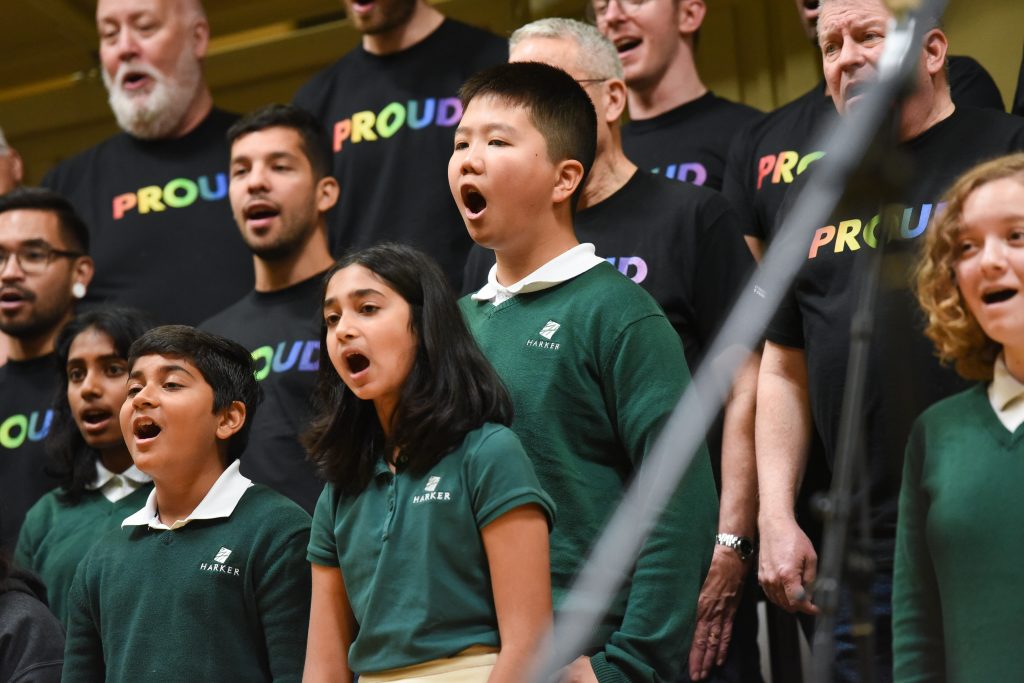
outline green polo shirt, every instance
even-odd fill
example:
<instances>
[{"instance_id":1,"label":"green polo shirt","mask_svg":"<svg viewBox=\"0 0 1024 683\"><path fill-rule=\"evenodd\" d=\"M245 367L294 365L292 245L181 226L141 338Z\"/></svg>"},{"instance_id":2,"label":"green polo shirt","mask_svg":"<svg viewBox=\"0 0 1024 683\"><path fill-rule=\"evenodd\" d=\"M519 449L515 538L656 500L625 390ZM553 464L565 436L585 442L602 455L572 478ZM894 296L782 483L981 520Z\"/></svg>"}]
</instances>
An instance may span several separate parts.
<instances>
[{"instance_id":1,"label":"green polo shirt","mask_svg":"<svg viewBox=\"0 0 1024 683\"><path fill-rule=\"evenodd\" d=\"M500 642L487 559L479 530L512 509L529 504L538 505L553 524L554 504L541 487L517 436L505 426L487 424L467 434L462 445L420 476L401 470L394 474L381 459L371 482L357 497L341 497L333 485L326 486L316 506L307 559L316 564L342 567L348 599L359 627L349 653L350 668L359 673L378 672L454 655L472 645L500 646Z\"/></svg>"}]
</instances>

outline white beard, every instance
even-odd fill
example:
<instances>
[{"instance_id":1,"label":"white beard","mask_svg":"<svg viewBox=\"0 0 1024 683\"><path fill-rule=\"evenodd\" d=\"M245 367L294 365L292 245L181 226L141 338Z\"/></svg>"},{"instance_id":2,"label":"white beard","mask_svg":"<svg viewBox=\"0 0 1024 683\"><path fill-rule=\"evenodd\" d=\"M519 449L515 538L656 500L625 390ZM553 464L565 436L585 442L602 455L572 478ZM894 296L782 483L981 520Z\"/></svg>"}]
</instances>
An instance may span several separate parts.
<instances>
[{"instance_id":1,"label":"white beard","mask_svg":"<svg viewBox=\"0 0 1024 683\"><path fill-rule=\"evenodd\" d=\"M158 139L168 136L181 122L187 113L202 82L202 66L188 50L184 50L176 65L174 75L163 74L147 63L122 63L112 79L105 70L101 70L103 81L108 91L108 101L120 128L133 136L144 139ZM153 79L153 84L149 92L128 93L123 88L123 78L128 71L145 73Z\"/></svg>"}]
</instances>

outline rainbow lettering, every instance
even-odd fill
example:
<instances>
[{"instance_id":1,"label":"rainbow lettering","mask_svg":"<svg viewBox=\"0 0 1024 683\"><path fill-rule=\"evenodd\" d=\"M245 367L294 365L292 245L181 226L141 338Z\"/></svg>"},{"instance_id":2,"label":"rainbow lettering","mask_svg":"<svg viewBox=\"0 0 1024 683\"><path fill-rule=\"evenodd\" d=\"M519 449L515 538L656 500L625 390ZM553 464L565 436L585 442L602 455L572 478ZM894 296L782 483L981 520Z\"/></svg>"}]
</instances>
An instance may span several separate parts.
<instances>
[{"instance_id":1,"label":"rainbow lettering","mask_svg":"<svg viewBox=\"0 0 1024 683\"><path fill-rule=\"evenodd\" d=\"M851 252L859 250L862 245L873 248L877 246L876 230L880 221L880 215L875 215L865 223L858 219L841 220L835 225L824 226L816 231L810 245L808 259L813 259L817 257L821 248L831 244L835 253ZM914 221L915 207L895 207L900 214L898 239L908 240L915 239L924 233L932 216L940 211L945 204L941 202L935 204L925 203L917 211L917 221Z\"/></svg>"},{"instance_id":2,"label":"rainbow lettering","mask_svg":"<svg viewBox=\"0 0 1024 683\"><path fill-rule=\"evenodd\" d=\"M317 371L319 364L320 340L315 340L308 341L280 342L276 346L266 345L253 350L251 355L258 365L255 377L258 382L264 380L271 372L280 373L286 372L294 367L300 372Z\"/></svg>"},{"instance_id":3,"label":"rainbow lettering","mask_svg":"<svg viewBox=\"0 0 1024 683\"><path fill-rule=\"evenodd\" d=\"M0 425L0 446L11 450L19 448L27 440L37 442L45 438L49 431L53 416L53 410L46 410L41 428L39 425L40 411L33 411L30 415L18 414L10 415Z\"/></svg>"},{"instance_id":4,"label":"rainbow lettering","mask_svg":"<svg viewBox=\"0 0 1024 683\"><path fill-rule=\"evenodd\" d=\"M341 152L346 140L353 144L390 138L404 126L414 130L422 129L432 124L436 126L449 127L453 126L461 119L463 111L461 101L455 97L427 98L421 101L409 100L405 103L392 101L377 112L367 110L354 113L348 118L337 121L333 127L333 152Z\"/></svg>"},{"instance_id":5,"label":"rainbow lettering","mask_svg":"<svg viewBox=\"0 0 1024 683\"><path fill-rule=\"evenodd\" d=\"M770 154L764 156L758 161L757 183L756 188L760 190L765 179L770 176L772 184L784 183L788 184L793 182L795 177L793 172L795 168L795 175L801 175L810 164L826 155L823 151L809 152L802 157L795 151L782 151L778 155Z\"/></svg>"},{"instance_id":6,"label":"rainbow lettering","mask_svg":"<svg viewBox=\"0 0 1024 683\"><path fill-rule=\"evenodd\" d=\"M606 259L610 264L614 266L624 275L638 284L642 283L646 279L648 272L648 266L643 258L636 256L626 256L624 257L607 257ZM631 268L635 269L630 275Z\"/></svg>"},{"instance_id":7,"label":"rainbow lettering","mask_svg":"<svg viewBox=\"0 0 1024 683\"><path fill-rule=\"evenodd\" d=\"M137 210L140 215L152 212L162 212L169 208L184 208L190 206L200 198L207 201L221 200L227 196L228 186L227 174L222 172L215 175L212 188L209 176L201 176L196 181L186 178L174 178L162 186L154 185L141 188L136 191L114 196L112 204L114 220L119 220L132 210Z\"/></svg>"},{"instance_id":8,"label":"rainbow lettering","mask_svg":"<svg viewBox=\"0 0 1024 683\"><path fill-rule=\"evenodd\" d=\"M689 182L696 185L702 185L706 182L708 174L706 168L703 164L696 162L669 164L665 169L664 177L671 179L676 179L683 182ZM656 175L660 174L661 168L652 168L650 172Z\"/></svg>"}]
</instances>

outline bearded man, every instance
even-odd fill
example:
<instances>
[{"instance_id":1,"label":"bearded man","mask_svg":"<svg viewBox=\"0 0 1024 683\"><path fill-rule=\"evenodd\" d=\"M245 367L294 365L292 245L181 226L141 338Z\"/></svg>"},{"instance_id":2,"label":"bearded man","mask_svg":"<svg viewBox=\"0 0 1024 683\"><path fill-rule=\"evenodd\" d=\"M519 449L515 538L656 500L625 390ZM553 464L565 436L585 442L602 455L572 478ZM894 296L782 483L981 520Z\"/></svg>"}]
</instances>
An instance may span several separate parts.
<instances>
[{"instance_id":1,"label":"bearded man","mask_svg":"<svg viewBox=\"0 0 1024 683\"><path fill-rule=\"evenodd\" d=\"M88 225L97 274L85 303L112 302L145 310L160 322L194 324L225 307L252 289L253 277L251 257L233 223L228 194L228 146L224 134L237 117L215 108L202 68L209 41L209 25L199 0L99 0L96 13L102 77L108 91L110 105L122 132L55 167L42 183L67 197Z\"/></svg>"}]
</instances>

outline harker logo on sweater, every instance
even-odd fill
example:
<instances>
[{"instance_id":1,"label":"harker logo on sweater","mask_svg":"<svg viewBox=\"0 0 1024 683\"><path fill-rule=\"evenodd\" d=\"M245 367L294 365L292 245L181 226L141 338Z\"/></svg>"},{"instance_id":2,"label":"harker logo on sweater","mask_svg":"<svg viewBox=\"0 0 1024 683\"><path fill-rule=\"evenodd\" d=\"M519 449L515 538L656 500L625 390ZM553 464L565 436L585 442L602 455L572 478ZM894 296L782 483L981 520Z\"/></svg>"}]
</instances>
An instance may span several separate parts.
<instances>
[{"instance_id":1,"label":"harker logo on sweater","mask_svg":"<svg viewBox=\"0 0 1024 683\"><path fill-rule=\"evenodd\" d=\"M222 546L215 556L213 562L208 563L204 562L200 563L199 567L201 571L225 574L236 576L240 576L240 569L224 564L232 553L232 550Z\"/></svg>"},{"instance_id":2,"label":"harker logo on sweater","mask_svg":"<svg viewBox=\"0 0 1024 683\"><path fill-rule=\"evenodd\" d=\"M548 320L538 333L542 337L547 341L532 339L526 339L526 346L530 347L554 350L560 349L560 343L550 341L556 333L561 328L561 324L552 320Z\"/></svg>"}]
</instances>

